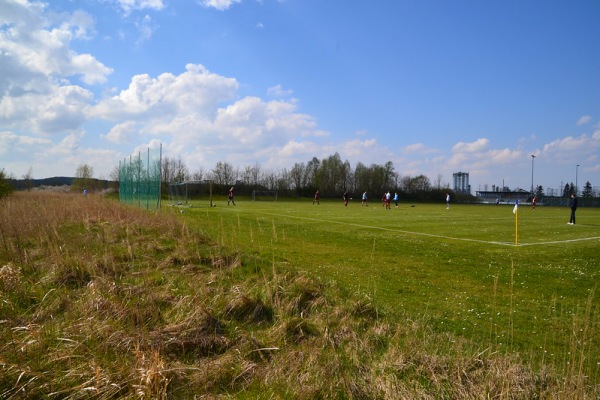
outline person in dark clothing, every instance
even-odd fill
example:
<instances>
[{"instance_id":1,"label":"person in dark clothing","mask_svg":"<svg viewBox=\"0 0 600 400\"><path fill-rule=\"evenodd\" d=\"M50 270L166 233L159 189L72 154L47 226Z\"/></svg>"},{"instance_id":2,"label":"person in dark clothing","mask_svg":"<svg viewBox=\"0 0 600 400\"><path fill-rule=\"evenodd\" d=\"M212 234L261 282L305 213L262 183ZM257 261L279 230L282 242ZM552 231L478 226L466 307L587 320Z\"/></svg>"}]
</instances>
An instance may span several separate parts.
<instances>
[{"instance_id":1,"label":"person in dark clothing","mask_svg":"<svg viewBox=\"0 0 600 400\"><path fill-rule=\"evenodd\" d=\"M227 203L229 206L230 202L234 204L232 205L236 205L234 199L234 187L231 187L229 191L228 192L228 199Z\"/></svg>"},{"instance_id":2,"label":"person in dark clothing","mask_svg":"<svg viewBox=\"0 0 600 400\"><path fill-rule=\"evenodd\" d=\"M573 225L576 223L576 219L575 215L577 208L577 198L575 194L572 194L570 199L569 206L571 210L569 225Z\"/></svg>"}]
</instances>

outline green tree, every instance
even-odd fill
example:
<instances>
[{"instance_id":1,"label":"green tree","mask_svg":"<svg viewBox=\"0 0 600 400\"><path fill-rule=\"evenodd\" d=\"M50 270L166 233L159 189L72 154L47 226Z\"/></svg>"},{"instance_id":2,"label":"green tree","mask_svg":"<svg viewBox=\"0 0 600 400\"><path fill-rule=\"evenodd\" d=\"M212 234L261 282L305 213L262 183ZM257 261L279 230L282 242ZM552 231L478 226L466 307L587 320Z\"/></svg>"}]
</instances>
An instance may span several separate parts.
<instances>
[{"instance_id":1,"label":"green tree","mask_svg":"<svg viewBox=\"0 0 600 400\"><path fill-rule=\"evenodd\" d=\"M587 181L583 189L582 193L582 197L593 197L593 191L591 183L588 181Z\"/></svg>"},{"instance_id":2,"label":"green tree","mask_svg":"<svg viewBox=\"0 0 600 400\"><path fill-rule=\"evenodd\" d=\"M305 189L307 184L306 179L306 167L304 163L295 163L293 167L290 172L290 178L295 189L297 194L302 193L302 190Z\"/></svg>"},{"instance_id":3,"label":"green tree","mask_svg":"<svg viewBox=\"0 0 600 400\"><path fill-rule=\"evenodd\" d=\"M13 190L12 186L8 183L8 178L3 168L1 171L0 169L0 198L4 197L10 194Z\"/></svg>"},{"instance_id":4,"label":"green tree","mask_svg":"<svg viewBox=\"0 0 600 400\"><path fill-rule=\"evenodd\" d=\"M544 195L544 190L542 185L539 185L536 187L535 194L538 199L541 199Z\"/></svg>"},{"instance_id":5,"label":"green tree","mask_svg":"<svg viewBox=\"0 0 600 400\"><path fill-rule=\"evenodd\" d=\"M562 197L570 197L572 193L574 193L575 190L574 185L572 182L569 184L567 183L564 188Z\"/></svg>"}]
</instances>

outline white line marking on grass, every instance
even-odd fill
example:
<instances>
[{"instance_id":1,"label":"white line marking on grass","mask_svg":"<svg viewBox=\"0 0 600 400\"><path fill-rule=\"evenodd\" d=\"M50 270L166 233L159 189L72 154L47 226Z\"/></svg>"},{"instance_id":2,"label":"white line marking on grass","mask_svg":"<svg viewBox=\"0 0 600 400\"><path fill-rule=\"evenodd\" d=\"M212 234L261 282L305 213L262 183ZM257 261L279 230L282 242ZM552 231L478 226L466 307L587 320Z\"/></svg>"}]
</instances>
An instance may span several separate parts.
<instances>
[{"instance_id":1,"label":"white line marking on grass","mask_svg":"<svg viewBox=\"0 0 600 400\"><path fill-rule=\"evenodd\" d=\"M596 240L600 240L600 237L589 237L587 238L569 239L565 240L553 241L544 242L532 243L522 243L524 244L519 243L519 246L533 246L537 245L556 244L585 241Z\"/></svg>"},{"instance_id":2,"label":"white line marking on grass","mask_svg":"<svg viewBox=\"0 0 600 400\"><path fill-rule=\"evenodd\" d=\"M321 218L313 218L265 212L259 212L262 214L288 218L293 218L312 221L331 223L362 228L381 230L385 231L402 233L412 235L446 239L451 240L471 242L507 246L515 247L515 242L509 242L489 241L467 238L461 238L435 234L411 231L406 230L359 224L339 221L325 220ZM600 237L591 237L587 238L583 238L554 241L529 243L519 243L517 247L567 243L594 240L600 240Z\"/></svg>"}]
</instances>

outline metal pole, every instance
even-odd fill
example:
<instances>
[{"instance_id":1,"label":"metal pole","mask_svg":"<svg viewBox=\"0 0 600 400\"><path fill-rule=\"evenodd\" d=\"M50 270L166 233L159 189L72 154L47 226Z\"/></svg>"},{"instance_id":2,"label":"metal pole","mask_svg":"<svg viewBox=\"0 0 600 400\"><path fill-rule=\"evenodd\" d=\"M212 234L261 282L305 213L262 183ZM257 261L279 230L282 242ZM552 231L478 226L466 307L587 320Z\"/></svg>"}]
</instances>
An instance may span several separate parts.
<instances>
[{"instance_id":1,"label":"metal pole","mask_svg":"<svg viewBox=\"0 0 600 400\"><path fill-rule=\"evenodd\" d=\"M150 189L150 175L149 177L150 169L150 149L148 146L147 151L147 156L146 177L146 194L145 192L146 200L146 209L149 209Z\"/></svg>"},{"instance_id":2,"label":"metal pole","mask_svg":"<svg viewBox=\"0 0 600 400\"><path fill-rule=\"evenodd\" d=\"M577 164L576 167L576 178L575 193L577 197L578 195L578 167L581 165Z\"/></svg>"},{"instance_id":3,"label":"metal pole","mask_svg":"<svg viewBox=\"0 0 600 400\"><path fill-rule=\"evenodd\" d=\"M531 191L532 196L534 196L534 163L535 155L531 155L532 159L532 168Z\"/></svg>"}]
</instances>

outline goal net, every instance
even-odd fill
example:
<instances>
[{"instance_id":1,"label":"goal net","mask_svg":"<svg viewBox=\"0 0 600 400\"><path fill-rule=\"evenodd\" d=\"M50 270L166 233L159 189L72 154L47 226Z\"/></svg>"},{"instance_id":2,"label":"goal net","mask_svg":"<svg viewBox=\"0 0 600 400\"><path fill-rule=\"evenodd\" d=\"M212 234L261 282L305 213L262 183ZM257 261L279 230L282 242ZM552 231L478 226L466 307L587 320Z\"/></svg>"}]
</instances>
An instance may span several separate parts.
<instances>
[{"instance_id":1,"label":"goal net","mask_svg":"<svg viewBox=\"0 0 600 400\"><path fill-rule=\"evenodd\" d=\"M169 183L168 187L169 199L169 204L172 206L188 207L213 206L212 189L212 181L208 180L204 180L200 181L190 181Z\"/></svg>"},{"instance_id":2,"label":"goal net","mask_svg":"<svg viewBox=\"0 0 600 400\"><path fill-rule=\"evenodd\" d=\"M275 191L253 190L252 195L252 201L277 201L278 192L276 191Z\"/></svg>"},{"instance_id":3,"label":"goal net","mask_svg":"<svg viewBox=\"0 0 600 400\"><path fill-rule=\"evenodd\" d=\"M119 162L119 200L123 203L149 209L159 209L161 205L161 174L162 152L162 145L158 148L150 149L149 147L145 153L140 152L136 155L133 154Z\"/></svg>"}]
</instances>

